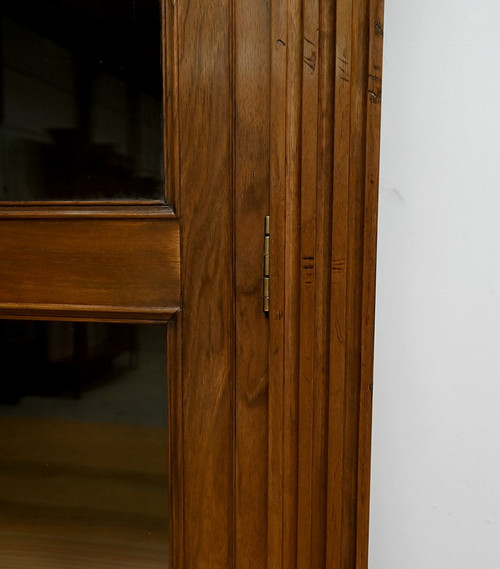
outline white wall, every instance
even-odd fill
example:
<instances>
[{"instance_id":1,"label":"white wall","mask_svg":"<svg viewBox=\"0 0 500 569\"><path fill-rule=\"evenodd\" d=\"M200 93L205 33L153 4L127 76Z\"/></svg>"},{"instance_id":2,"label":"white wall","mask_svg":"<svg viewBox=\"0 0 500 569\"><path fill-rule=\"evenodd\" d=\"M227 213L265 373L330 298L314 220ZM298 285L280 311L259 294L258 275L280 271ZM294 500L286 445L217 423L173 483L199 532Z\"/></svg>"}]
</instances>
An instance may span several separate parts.
<instances>
[{"instance_id":1,"label":"white wall","mask_svg":"<svg viewBox=\"0 0 500 569\"><path fill-rule=\"evenodd\" d=\"M500 0L386 0L378 275L374 405L370 569L500 569Z\"/></svg>"}]
</instances>

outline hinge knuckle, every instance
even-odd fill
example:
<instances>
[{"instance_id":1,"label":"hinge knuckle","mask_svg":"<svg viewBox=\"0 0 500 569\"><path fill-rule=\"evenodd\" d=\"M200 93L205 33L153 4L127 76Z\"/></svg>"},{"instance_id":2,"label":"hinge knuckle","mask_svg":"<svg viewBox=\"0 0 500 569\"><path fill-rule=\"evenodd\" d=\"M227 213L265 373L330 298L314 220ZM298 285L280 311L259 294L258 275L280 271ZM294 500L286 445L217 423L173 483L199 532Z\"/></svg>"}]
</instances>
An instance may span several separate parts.
<instances>
[{"instance_id":1,"label":"hinge knuckle","mask_svg":"<svg viewBox=\"0 0 500 569\"><path fill-rule=\"evenodd\" d=\"M263 287L263 312L268 315L270 308L270 216L266 216L265 219L264 244L264 264Z\"/></svg>"}]
</instances>

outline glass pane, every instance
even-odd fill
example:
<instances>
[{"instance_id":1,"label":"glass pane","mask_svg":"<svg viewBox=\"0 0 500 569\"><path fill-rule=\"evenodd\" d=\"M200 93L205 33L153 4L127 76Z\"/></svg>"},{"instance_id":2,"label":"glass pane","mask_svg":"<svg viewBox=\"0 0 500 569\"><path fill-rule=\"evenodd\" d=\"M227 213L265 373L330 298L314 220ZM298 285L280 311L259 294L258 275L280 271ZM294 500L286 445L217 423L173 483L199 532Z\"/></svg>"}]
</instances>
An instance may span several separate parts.
<instances>
[{"instance_id":1,"label":"glass pane","mask_svg":"<svg viewBox=\"0 0 500 569\"><path fill-rule=\"evenodd\" d=\"M153 199L162 198L162 94L160 1L152 0L2 0L0 7L1 74L0 79L0 201L50 200Z\"/></svg>"},{"instance_id":2,"label":"glass pane","mask_svg":"<svg viewBox=\"0 0 500 569\"><path fill-rule=\"evenodd\" d=\"M166 328L160 325L85 324L0 321L1 360L0 407L0 567L24 567L32 569L106 569L110 568L145 569L169 567L169 539L167 447Z\"/></svg>"}]
</instances>

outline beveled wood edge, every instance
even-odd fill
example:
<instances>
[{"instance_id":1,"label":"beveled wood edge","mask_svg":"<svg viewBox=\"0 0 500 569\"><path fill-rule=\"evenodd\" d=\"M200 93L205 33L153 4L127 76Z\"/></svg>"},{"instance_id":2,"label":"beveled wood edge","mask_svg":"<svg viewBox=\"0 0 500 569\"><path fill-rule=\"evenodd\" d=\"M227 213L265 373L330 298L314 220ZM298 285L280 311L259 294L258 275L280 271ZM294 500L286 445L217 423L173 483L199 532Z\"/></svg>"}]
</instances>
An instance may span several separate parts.
<instances>
[{"instance_id":1,"label":"beveled wood edge","mask_svg":"<svg viewBox=\"0 0 500 569\"><path fill-rule=\"evenodd\" d=\"M161 70L162 92L162 117L163 125L168 125L166 118L166 111L168 107L168 82L169 67L167 64L168 53L167 52L168 34L167 30L169 25L167 18L167 8L165 0L161 0L160 4L161 36ZM168 143L169 137L168 128L162 128L161 136L163 144L162 151L162 169L163 175L162 194L165 201L168 201L169 183L169 178L168 173L169 167L168 160L169 156L168 147Z\"/></svg>"},{"instance_id":2,"label":"beveled wood edge","mask_svg":"<svg viewBox=\"0 0 500 569\"><path fill-rule=\"evenodd\" d=\"M272 301L270 316L268 410L268 459L269 467L268 490L268 568L284 568L283 558L285 546L284 539L284 440L285 436L284 415L285 388L284 359L284 327L283 316L285 299L284 294L285 273L284 250L285 246L284 231L284 197L286 188L285 175L286 156L284 135L286 128L287 87L286 83L288 38L287 29L287 8L284 0L275 0L270 6L270 149L272 157L270 163L270 208L271 230L271 274L270 285Z\"/></svg>"},{"instance_id":3,"label":"beveled wood edge","mask_svg":"<svg viewBox=\"0 0 500 569\"><path fill-rule=\"evenodd\" d=\"M180 191L180 143L179 118L179 81L178 8L176 1L162 0L162 28L163 84L163 123L169 127L163 131L164 151L164 194L166 202L180 215L181 200Z\"/></svg>"},{"instance_id":4,"label":"beveled wood edge","mask_svg":"<svg viewBox=\"0 0 500 569\"><path fill-rule=\"evenodd\" d=\"M166 204L154 205L123 205L118 203L115 205L99 205L68 203L63 204L45 205L21 205L18 203L14 205L10 205L0 204L0 219L76 219L83 218L90 219L94 218L105 219L177 219L176 215L172 208Z\"/></svg>"},{"instance_id":5,"label":"beveled wood edge","mask_svg":"<svg viewBox=\"0 0 500 569\"><path fill-rule=\"evenodd\" d=\"M380 171L380 144L384 17L384 0L369 0L368 73L369 81L366 123L366 133L367 147L365 167L365 208L363 244L364 255L363 260L362 312L361 336L360 411L358 475L357 524L357 538L356 549L358 566L362 569L368 567L370 503L371 457L373 374L374 363L375 311L377 244L379 179Z\"/></svg>"},{"instance_id":6,"label":"beveled wood edge","mask_svg":"<svg viewBox=\"0 0 500 569\"><path fill-rule=\"evenodd\" d=\"M142 198L132 199L129 198L125 199L118 198L114 199L85 199L77 198L75 199L60 199L38 200L10 200L0 201L0 206L13 207L36 207L69 206L128 206L167 206L170 204L164 199L146 199Z\"/></svg>"},{"instance_id":7,"label":"beveled wood edge","mask_svg":"<svg viewBox=\"0 0 500 569\"><path fill-rule=\"evenodd\" d=\"M185 454L184 441L184 372L183 313L181 307L167 325L167 361L169 425L168 441L169 447L170 532L171 563L172 569L183 569L185 565L185 544L184 533L185 527L184 458ZM163 121L165 126L163 135L164 165L164 197L180 218L181 210L179 103L179 30L178 7L175 1L161 0L162 20ZM181 291L183 280L183 268L181 257L180 274Z\"/></svg>"},{"instance_id":8,"label":"beveled wood edge","mask_svg":"<svg viewBox=\"0 0 500 569\"><path fill-rule=\"evenodd\" d=\"M179 306L163 307L122 307L90 305L56 304L26 304L0 303L0 319L15 320L74 321L90 322L131 323L167 323L176 315L180 308Z\"/></svg>"},{"instance_id":9,"label":"beveled wood edge","mask_svg":"<svg viewBox=\"0 0 500 569\"><path fill-rule=\"evenodd\" d=\"M170 540L172 569L183 569L184 565L184 454L183 411L184 392L183 377L183 316L182 309L179 309L167 325L167 379L169 422L168 442L169 450L169 485L170 507Z\"/></svg>"}]
</instances>

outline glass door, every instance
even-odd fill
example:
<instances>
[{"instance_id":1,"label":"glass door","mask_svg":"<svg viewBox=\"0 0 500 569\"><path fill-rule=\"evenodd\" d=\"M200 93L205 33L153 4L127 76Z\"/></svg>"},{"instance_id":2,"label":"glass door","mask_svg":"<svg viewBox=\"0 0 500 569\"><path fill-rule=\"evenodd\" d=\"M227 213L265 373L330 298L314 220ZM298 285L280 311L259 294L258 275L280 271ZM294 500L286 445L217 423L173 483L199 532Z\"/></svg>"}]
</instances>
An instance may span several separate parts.
<instances>
[{"instance_id":1,"label":"glass door","mask_svg":"<svg viewBox=\"0 0 500 569\"><path fill-rule=\"evenodd\" d=\"M162 124L161 9L159 0L127 0L99 2L88 0L6 0L0 7L1 80L0 87L0 200L4 202L28 201L113 200L163 200Z\"/></svg>"},{"instance_id":2,"label":"glass door","mask_svg":"<svg viewBox=\"0 0 500 569\"><path fill-rule=\"evenodd\" d=\"M159 325L17 321L0 321L2 376L0 391L0 567L103 569L108 567L165 568L169 566L169 527L167 405L165 326Z\"/></svg>"},{"instance_id":3,"label":"glass door","mask_svg":"<svg viewBox=\"0 0 500 569\"><path fill-rule=\"evenodd\" d=\"M171 443L167 373L167 322L174 317L180 306L180 251L179 221L168 203L166 141L168 126L163 122L167 72L162 55L166 16L159 0L20 0L3 2L0 11L0 355L0 567L105 569L113 567L143 569L170 566L170 498L169 450Z\"/></svg>"}]
</instances>

